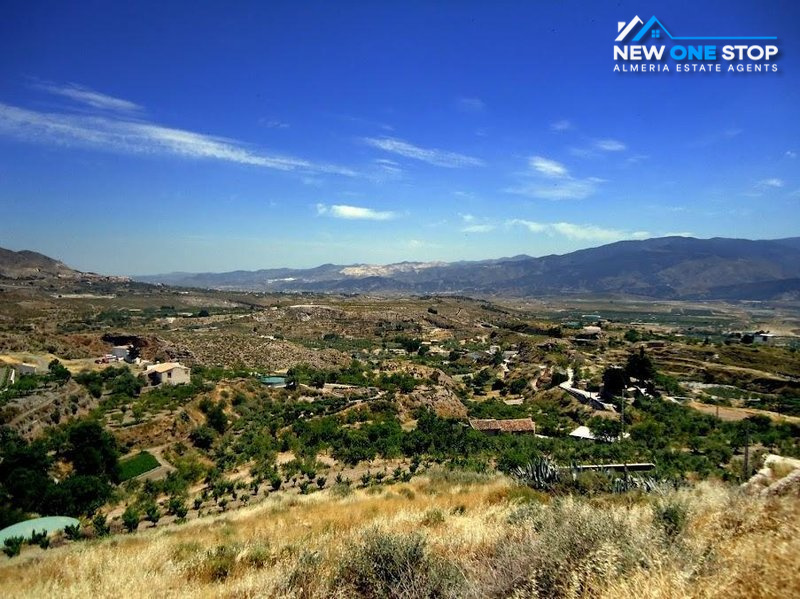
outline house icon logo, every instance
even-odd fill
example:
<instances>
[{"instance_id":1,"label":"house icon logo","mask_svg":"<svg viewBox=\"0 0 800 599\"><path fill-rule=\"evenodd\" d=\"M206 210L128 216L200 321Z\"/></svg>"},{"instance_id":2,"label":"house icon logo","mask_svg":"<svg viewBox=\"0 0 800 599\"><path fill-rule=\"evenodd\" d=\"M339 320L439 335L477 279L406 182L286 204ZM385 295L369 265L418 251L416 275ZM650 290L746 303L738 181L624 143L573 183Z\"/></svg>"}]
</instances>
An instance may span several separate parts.
<instances>
[{"instance_id":1,"label":"house icon logo","mask_svg":"<svg viewBox=\"0 0 800 599\"><path fill-rule=\"evenodd\" d=\"M779 53L778 45L767 42L777 40L777 36L707 35L686 36L674 34L656 15L645 21L637 15L628 21L618 21L614 47L614 72L627 73L657 73L686 72L700 73L745 72L779 72L777 61Z\"/></svg>"},{"instance_id":2,"label":"house icon logo","mask_svg":"<svg viewBox=\"0 0 800 599\"><path fill-rule=\"evenodd\" d=\"M656 16L652 16L646 23L637 15L628 22L618 20L617 27L618 34L615 40L616 43L623 43L635 32L629 42L636 43L645 42L649 39L659 40L663 39L678 40L776 40L777 36L681 36L673 35Z\"/></svg>"},{"instance_id":3,"label":"house icon logo","mask_svg":"<svg viewBox=\"0 0 800 599\"><path fill-rule=\"evenodd\" d=\"M636 15L630 22L620 21L618 23L618 31L619 33L615 40L618 43L623 42L637 25L644 25L643 21Z\"/></svg>"}]
</instances>

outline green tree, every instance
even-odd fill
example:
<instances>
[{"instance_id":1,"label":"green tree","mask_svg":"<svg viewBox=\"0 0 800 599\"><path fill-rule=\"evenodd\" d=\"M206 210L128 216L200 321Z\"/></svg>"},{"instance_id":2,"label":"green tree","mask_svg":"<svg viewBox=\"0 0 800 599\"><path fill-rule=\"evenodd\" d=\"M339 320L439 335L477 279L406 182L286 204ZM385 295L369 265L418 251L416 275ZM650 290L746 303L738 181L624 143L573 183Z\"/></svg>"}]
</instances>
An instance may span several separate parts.
<instances>
[{"instance_id":1,"label":"green tree","mask_svg":"<svg viewBox=\"0 0 800 599\"><path fill-rule=\"evenodd\" d=\"M606 397L621 396L627 384L627 378L625 372L622 368L615 366L607 367L603 374L603 392Z\"/></svg>"},{"instance_id":2,"label":"green tree","mask_svg":"<svg viewBox=\"0 0 800 599\"><path fill-rule=\"evenodd\" d=\"M640 348L640 352L629 355L625 368L625 375L630 378L635 378L641 381L651 381L656 378L657 373L652 361L649 356L644 353L644 348Z\"/></svg>"},{"instance_id":3,"label":"green tree","mask_svg":"<svg viewBox=\"0 0 800 599\"><path fill-rule=\"evenodd\" d=\"M107 523L106 515L99 513L95 515L92 521L93 526L95 533L98 537L104 537L110 535L110 527Z\"/></svg>"},{"instance_id":4,"label":"green tree","mask_svg":"<svg viewBox=\"0 0 800 599\"><path fill-rule=\"evenodd\" d=\"M72 424L67 431L67 442L66 457L71 461L76 472L83 475L104 477L113 482L119 482L119 467L118 460L119 454L116 442L113 436L106 432L98 422L90 420L84 420Z\"/></svg>"},{"instance_id":5,"label":"green tree","mask_svg":"<svg viewBox=\"0 0 800 599\"><path fill-rule=\"evenodd\" d=\"M634 343L640 341L641 337L638 331L634 329L629 329L624 335L624 339L629 342Z\"/></svg>"},{"instance_id":6,"label":"green tree","mask_svg":"<svg viewBox=\"0 0 800 599\"><path fill-rule=\"evenodd\" d=\"M212 446L215 439L215 434L213 429L205 425L201 425L190 432L189 437L193 444L200 449L208 450Z\"/></svg>"},{"instance_id":7,"label":"green tree","mask_svg":"<svg viewBox=\"0 0 800 599\"><path fill-rule=\"evenodd\" d=\"M49 372L53 379L57 381L62 383L67 381L71 378L71 374L69 370L62 365L58 359L54 359L49 363L48 368Z\"/></svg>"},{"instance_id":8,"label":"green tree","mask_svg":"<svg viewBox=\"0 0 800 599\"><path fill-rule=\"evenodd\" d=\"M228 425L228 418L224 411L224 406L222 402L219 402L210 409L207 414L207 421L208 425L220 434L224 433Z\"/></svg>"},{"instance_id":9,"label":"green tree","mask_svg":"<svg viewBox=\"0 0 800 599\"><path fill-rule=\"evenodd\" d=\"M146 508L145 513L146 519L154 525L152 526L156 526L161 517L161 513L159 507L155 502L151 502Z\"/></svg>"},{"instance_id":10,"label":"green tree","mask_svg":"<svg viewBox=\"0 0 800 599\"><path fill-rule=\"evenodd\" d=\"M130 534L137 530L140 519L140 513L133 505L129 505L123 513L122 516L123 525Z\"/></svg>"}]
</instances>

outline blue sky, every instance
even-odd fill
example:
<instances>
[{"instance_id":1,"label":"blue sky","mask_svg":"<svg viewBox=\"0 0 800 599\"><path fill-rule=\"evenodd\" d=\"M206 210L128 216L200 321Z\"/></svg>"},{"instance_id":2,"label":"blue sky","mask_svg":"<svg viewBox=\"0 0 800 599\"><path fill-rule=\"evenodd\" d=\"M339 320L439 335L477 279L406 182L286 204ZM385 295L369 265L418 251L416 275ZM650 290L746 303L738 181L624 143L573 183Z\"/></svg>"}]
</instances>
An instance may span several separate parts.
<instances>
[{"instance_id":1,"label":"blue sky","mask_svg":"<svg viewBox=\"0 0 800 599\"><path fill-rule=\"evenodd\" d=\"M673 234L766 238L800 236L800 42L800 4L793 2L341 2L166 3L18 2L5 6L0 30L0 247L40 250L80 269L123 274L315 266L322 263L382 263L406 260L456 260L559 253L615 241ZM778 35L778 73L614 73L613 46L618 23L637 15L646 20L655 14L676 35Z\"/></svg>"}]
</instances>

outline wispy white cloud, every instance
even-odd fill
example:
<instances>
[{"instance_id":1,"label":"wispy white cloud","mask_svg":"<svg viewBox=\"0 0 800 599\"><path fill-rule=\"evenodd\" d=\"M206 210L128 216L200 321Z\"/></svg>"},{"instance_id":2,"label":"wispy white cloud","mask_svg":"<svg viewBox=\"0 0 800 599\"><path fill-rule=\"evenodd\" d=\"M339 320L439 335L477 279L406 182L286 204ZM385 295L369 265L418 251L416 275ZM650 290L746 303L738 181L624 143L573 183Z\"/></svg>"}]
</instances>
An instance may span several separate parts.
<instances>
[{"instance_id":1,"label":"wispy white cloud","mask_svg":"<svg viewBox=\"0 0 800 599\"><path fill-rule=\"evenodd\" d=\"M490 232L496 229L497 225L485 217L480 218L468 213L458 213L463 225L460 230L462 233L485 233Z\"/></svg>"},{"instance_id":2,"label":"wispy white cloud","mask_svg":"<svg viewBox=\"0 0 800 599\"><path fill-rule=\"evenodd\" d=\"M792 159L796 158L798 154L794 151L792 150L788 150L785 152L785 156Z\"/></svg>"},{"instance_id":3,"label":"wispy white cloud","mask_svg":"<svg viewBox=\"0 0 800 599\"><path fill-rule=\"evenodd\" d=\"M486 223L488 224L474 224L463 227L461 231L465 233L485 233L493 231L496 228L495 225Z\"/></svg>"},{"instance_id":4,"label":"wispy white cloud","mask_svg":"<svg viewBox=\"0 0 800 599\"><path fill-rule=\"evenodd\" d=\"M627 157L624 162L624 166L634 166L649 159L649 155L638 154L633 156Z\"/></svg>"},{"instance_id":5,"label":"wispy white cloud","mask_svg":"<svg viewBox=\"0 0 800 599\"><path fill-rule=\"evenodd\" d=\"M565 177L569 174L567 168L562 164L554 160L539 156L534 156L529 159L529 166L546 177Z\"/></svg>"},{"instance_id":6,"label":"wispy white cloud","mask_svg":"<svg viewBox=\"0 0 800 599\"><path fill-rule=\"evenodd\" d=\"M480 98L474 97L459 97L456 101L456 106L461 112L474 113L482 112L485 108L485 103Z\"/></svg>"},{"instance_id":7,"label":"wispy white cloud","mask_svg":"<svg viewBox=\"0 0 800 599\"><path fill-rule=\"evenodd\" d=\"M412 249L435 248L441 247L438 244L423 240L415 239L409 239L406 244L408 248Z\"/></svg>"},{"instance_id":8,"label":"wispy white cloud","mask_svg":"<svg viewBox=\"0 0 800 599\"><path fill-rule=\"evenodd\" d=\"M267 128L278 129L285 129L290 127L290 123L277 119L269 119L262 117L257 120L259 125Z\"/></svg>"},{"instance_id":9,"label":"wispy white cloud","mask_svg":"<svg viewBox=\"0 0 800 599\"><path fill-rule=\"evenodd\" d=\"M386 137L380 138L367 137L362 138L362 142L372 147L437 166L451 168L456 168L474 166L483 166L484 162L477 158L453 152L429 148L423 148L397 138Z\"/></svg>"},{"instance_id":10,"label":"wispy white cloud","mask_svg":"<svg viewBox=\"0 0 800 599\"><path fill-rule=\"evenodd\" d=\"M67 98L73 101L95 109L106 111L113 111L125 113L136 113L141 112L144 108L133 102L108 95L74 83L70 83L63 85L47 82L35 82L32 87L52 94Z\"/></svg>"},{"instance_id":11,"label":"wispy white cloud","mask_svg":"<svg viewBox=\"0 0 800 599\"><path fill-rule=\"evenodd\" d=\"M375 172L372 178L378 181L393 180L400 179L403 175L403 170L399 163L395 161L387 159L374 159L373 163L375 167Z\"/></svg>"},{"instance_id":12,"label":"wispy white cloud","mask_svg":"<svg viewBox=\"0 0 800 599\"><path fill-rule=\"evenodd\" d=\"M0 103L0 134L25 141L53 145L90 147L101 150L139 154L168 155L194 159L204 159L235 163L286 171L329 173L351 176L357 174L348 168L330 164L318 163L295 157L269 154L256 150L237 140L168 127L153 123L109 116L91 116L37 112Z\"/></svg>"},{"instance_id":13,"label":"wispy white cloud","mask_svg":"<svg viewBox=\"0 0 800 599\"><path fill-rule=\"evenodd\" d=\"M396 212L386 211L378 211L370 208L347 205L328 205L320 203L316 205L317 214L328 216L335 218L350 220L361 220L384 221L393 219L397 217Z\"/></svg>"},{"instance_id":14,"label":"wispy white cloud","mask_svg":"<svg viewBox=\"0 0 800 599\"><path fill-rule=\"evenodd\" d=\"M596 184L588 180L562 179L548 183L537 183L527 184L507 189L508 192L535 198L558 201L559 200L580 200L585 199L594 194L596 190Z\"/></svg>"},{"instance_id":15,"label":"wispy white cloud","mask_svg":"<svg viewBox=\"0 0 800 599\"><path fill-rule=\"evenodd\" d=\"M520 184L506 189L505 192L536 198L550 200L577 200L584 199L595 193L598 185L604 181L596 177L578 178L571 175L568 168L560 162L541 156L532 156L528 162L530 172L525 176Z\"/></svg>"},{"instance_id":16,"label":"wispy white cloud","mask_svg":"<svg viewBox=\"0 0 800 599\"><path fill-rule=\"evenodd\" d=\"M570 120L566 119L562 119L551 123L550 128L553 131L558 132L562 132L570 130L574 128L573 124Z\"/></svg>"},{"instance_id":17,"label":"wispy white cloud","mask_svg":"<svg viewBox=\"0 0 800 599\"><path fill-rule=\"evenodd\" d=\"M626 144L618 140L612 139L600 139L595 141L594 146L601 151L612 152L622 151L626 149Z\"/></svg>"},{"instance_id":18,"label":"wispy white cloud","mask_svg":"<svg viewBox=\"0 0 800 599\"><path fill-rule=\"evenodd\" d=\"M514 219L507 222L508 225L524 227L533 233L541 233L550 236L562 236L572 240L587 241L601 241L608 242L626 239L643 239L651 237L650 233L646 231L626 232L621 230L605 228L589 224L579 224L564 222L544 223L522 219Z\"/></svg>"},{"instance_id":19,"label":"wispy white cloud","mask_svg":"<svg viewBox=\"0 0 800 599\"><path fill-rule=\"evenodd\" d=\"M780 188L784 187L784 181L779 178L769 178L761 180L757 183L757 187L766 188Z\"/></svg>"}]
</instances>

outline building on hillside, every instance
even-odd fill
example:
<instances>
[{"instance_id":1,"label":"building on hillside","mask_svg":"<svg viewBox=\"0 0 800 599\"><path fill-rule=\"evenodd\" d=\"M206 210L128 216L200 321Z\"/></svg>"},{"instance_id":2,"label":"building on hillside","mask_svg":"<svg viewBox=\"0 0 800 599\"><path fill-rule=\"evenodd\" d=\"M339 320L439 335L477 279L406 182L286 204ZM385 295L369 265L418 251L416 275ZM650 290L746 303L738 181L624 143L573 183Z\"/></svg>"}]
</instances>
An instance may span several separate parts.
<instances>
[{"instance_id":1,"label":"building on hillside","mask_svg":"<svg viewBox=\"0 0 800 599\"><path fill-rule=\"evenodd\" d=\"M13 367L16 372L18 376L31 375L37 374L37 365L24 362L14 363Z\"/></svg>"},{"instance_id":2,"label":"building on hillside","mask_svg":"<svg viewBox=\"0 0 800 599\"><path fill-rule=\"evenodd\" d=\"M169 363L156 364L148 368L145 372L145 376L151 385L172 384L170 385L189 384L191 369L176 362L167 362Z\"/></svg>"},{"instance_id":3,"label":"building on hillside","mask_svg":"<svg viewBox=\"0 0 800 599\"><path fill-rule=\"evenodd\" d=\"M603 334L602 328L598 326L586 326L579 330L575 337L578 339L591 340L597 340L601 338Z\"/></svg>"},{"instance_id":4,"label":"building on hillside","mask_svg":"<svg viewBox=\"0 0 800 599\"><path fill-rule=\"evenodd\" d=\"M121 346L114 346L111 351L111 355L118 360L122 360L123 361L128 359L130 354L130 346L125 345Z\"/></svg>"},{"instance_id":5,"label":"building on hillside","mask_svg":"<svg viewBox=\"0 0 800 599\"><path fill-rule=\"evenodd\" d=\"M595 435L591 431L588 426L583 425L578 427L568 434L570 437L586 440L596 441Z\"/></svg>"},{"instance_id":6,"label":"building on hillside","mask_svg":"<svg viewBox=\"0 0 800 599\"><path fill-rule=\"evenodd\" d=\"M489 434L508 433L521 434L528 433L535 434L535 424L531 418L519 418L517 419L506 419L502 420L490 419L470 419L469 422L471 427L475 430Z\"/></svg>"},{"instance_id":7,"label":"building on hillside","mask_svg":"<svg viewBox=\"0 0 800 599\"><path fill-rule=\"evenodd\" d=\"M617 437L611 438L605 438L596 436L589 428L588 426L583 425L578 427L568 434L572 437L585 440L609 442L613 443L619 441ZM626 439L630 437L629 433L624 433L623 436Z\"/></svg>"}]
</instances>

